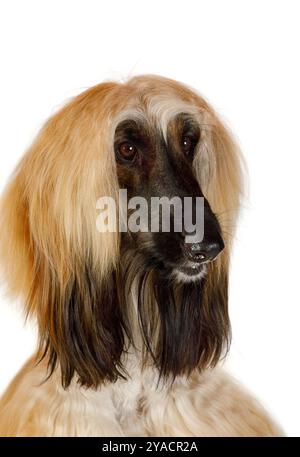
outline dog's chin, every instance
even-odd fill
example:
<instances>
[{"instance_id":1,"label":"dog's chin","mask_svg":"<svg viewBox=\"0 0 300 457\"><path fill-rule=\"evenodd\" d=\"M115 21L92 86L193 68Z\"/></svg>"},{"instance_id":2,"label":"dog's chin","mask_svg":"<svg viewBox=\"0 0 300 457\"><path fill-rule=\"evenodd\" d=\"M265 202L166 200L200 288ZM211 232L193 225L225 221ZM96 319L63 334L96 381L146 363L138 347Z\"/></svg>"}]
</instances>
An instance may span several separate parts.
<instances>
[{"instance_id":1,"label":"dog's chin","mask_svg":"<svg viewBox=\"0 0 300 457\"><path fill-rule=\"evenodd\" d=\"M179 267L179 266L173 269L172 273L172 277L176 282L187 283L198 282L202 280L206 275L207 271L207 269L206 265L201 265L196 264L192 265L184 265Z\"/></svg>"}]
</instances>

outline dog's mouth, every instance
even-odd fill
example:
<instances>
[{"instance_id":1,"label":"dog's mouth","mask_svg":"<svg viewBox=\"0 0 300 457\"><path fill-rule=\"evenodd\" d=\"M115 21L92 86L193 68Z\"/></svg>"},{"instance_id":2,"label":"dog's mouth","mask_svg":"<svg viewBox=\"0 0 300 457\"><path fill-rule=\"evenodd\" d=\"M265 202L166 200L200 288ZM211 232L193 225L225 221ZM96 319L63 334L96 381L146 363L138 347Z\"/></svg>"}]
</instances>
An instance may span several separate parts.
<instances>
[{"instance_id":1,"label":"dog's mouth","mask_svg":"<svg viewBox=\"0 0 300 457\"><path fill-rule=\"evenodd\" d=\"M173 269L172 277L176 280L180 282L194 282L199 281L205 277L207 270L207 268L205 264L201 264L189 262L185 264L178 266Z\"/></svg>"},{"instance_id":2,"label":"dog's mouth","mask_svg":"<svg viewBox=\"0 0 300 457\"><path fill-rule=\"evenodd\" d=\"M189 275L190 276L198 275L202 270L203 272L203 266L198 264L195 264L191 266L182 266L178 268L178 270L185 274Z\"/></svg>"}]
</instances>

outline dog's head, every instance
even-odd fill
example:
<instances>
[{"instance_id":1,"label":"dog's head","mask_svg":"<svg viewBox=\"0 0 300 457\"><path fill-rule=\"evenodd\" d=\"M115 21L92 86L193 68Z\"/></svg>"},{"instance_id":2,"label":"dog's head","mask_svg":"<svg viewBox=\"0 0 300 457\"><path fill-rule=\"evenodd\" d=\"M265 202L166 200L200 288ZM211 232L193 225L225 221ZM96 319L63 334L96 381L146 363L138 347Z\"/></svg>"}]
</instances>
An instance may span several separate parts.
<instances>
[{"instance_id":1,"label":"dog's head","mask_svg":"<svg viewBox=\"0 0 300 457\"><path fill-rule=\"evenodd\" d=\"M175 376L216 363L228 341L229 325L227 310L227 275L230 247L241 195L240 160L233 140L210 106L199 96L186 87L174 81L156 76L139 76L124 84L103 83L78 96L49 120L17 169L4 195L1 210L1 259L7 281L12 291L26 300L27 312L37 316L40 332L40 354L47 356L51 371L59 362L63 384L67 387L75 374L83 385L95 386L104 381L113 381L124 374L123 363L127 347L134 347L137 324L143 343L143 360L156 366L162 376ZM97 231L97 200L109 197L118 202L119 220L126 221L126 230ZM183 209L185 199L189 200L195 236L197 229L197 202L201 200L204 231L202 238L190 240L182 212L177 213L178 205ZM120 206L120 189L126 190L126 196L132 202L141 197L146 204L144 211L134 216L130 204L126 216ZM162 198L169 199L169 230L162 230L159 206L153 211L152 203ZM147 222L148 230L129 229L134 217L135 224L142 215ZM133 326L132 310L135 306L137 319ZM174 229L179 221L180 229Z\"/></svg>"}]
</instances>

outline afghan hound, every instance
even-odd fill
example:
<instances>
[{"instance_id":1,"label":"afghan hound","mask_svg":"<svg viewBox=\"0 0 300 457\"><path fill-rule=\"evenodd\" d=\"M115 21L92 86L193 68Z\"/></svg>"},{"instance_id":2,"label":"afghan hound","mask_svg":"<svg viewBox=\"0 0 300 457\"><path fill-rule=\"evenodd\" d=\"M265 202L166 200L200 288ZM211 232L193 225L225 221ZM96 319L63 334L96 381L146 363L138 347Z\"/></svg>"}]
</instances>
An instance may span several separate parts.
<instances>
[{"instance_id":1,"label":"afghan hound","mask_svg":"<svg viewBox=\"0 0 300 457\"><path fill-rule=\"evenodd\" d=\"M16 376L0 401L0 436L277 436L282 432L258 402L217 365L227 353L230 341L230 325L228 313L228 274L231 245L242 194L241 157L232 136L206 101L188 87L173 80L153 75L136 76L125 82L104 82L80 94L49 119L17 167L3 195L0 211L1 223L0 255L3 275L9 291L24 304L26 315L36 319L39 337L36 352ZM187 243L187 230L149 230L97 230L97 201L104 196L119 202L119 189L125 189L129 198L142 197L148 202L154 197L203 199L204 234L201 242ZM170 208L171 223L176 218Z\"/></svg>"}]
</instances>

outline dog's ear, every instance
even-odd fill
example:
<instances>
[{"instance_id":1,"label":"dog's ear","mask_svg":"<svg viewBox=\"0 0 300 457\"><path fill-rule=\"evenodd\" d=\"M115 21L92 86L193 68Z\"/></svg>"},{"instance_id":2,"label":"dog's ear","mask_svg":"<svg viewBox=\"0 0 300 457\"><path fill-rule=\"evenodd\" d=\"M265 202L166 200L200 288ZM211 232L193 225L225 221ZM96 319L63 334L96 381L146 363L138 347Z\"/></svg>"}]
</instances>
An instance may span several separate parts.
<instances>
[{"instance_id":1,"label":"dog's ear","mask_svg":"<svg viewBox=\"0 0 300 457\"><path fill-rule=\"evenodd\" d=\"M63 289L55 278L50 279L49 290L51 290L45 309L45 314L39 317L40 331L40 354L48 358L49 363L50 375L59 361L63 387L68 387L74 375L82 386L97 388L103 382L114 382L120 377L125 377L125 372L122 365L121 356L124 350L126 327L116 288L117 280L114 271L103 282L90 265L81 265L81 271L77 271Z\"/></svg>"},{"instance_id":2,"label":"dog's ear","mask_svg":"<svg viewBox=\"0 0 300 457\"><path fill-rule=\"evenodd\" d=\"M10 290L25 301L27 314L37 316L40 336L40 350L49 357L51 371L59 361L62 373L63 383L66 387L76 372L82 384L93 386L106 379L112 380L119 374L119 360L124 344L122 322L113 277L118 260L119 250L118 233L98 233L96 226L97 212L95 203L102 195L116 197L118 187L112 143L111 115L115 98L114 91L117 85L113 83L104 83L80 95L49 120L17 168L2 199L0 212L1 224L0 251L2 270Z\"/></svg>"},{"instance_id":3,"label":"dog's ear","mask_svg":"<svg viewBox=\"0 0 300 457\"><path fill-rule=\"evenodd\" d=\"M219 119L212 108L207 105L202 121L200 146L193 163L194 169L202 190L205 196L208 200L213 211L217 217L222 228L225 244L229 249L235 230L237 217L239 212L241 201L243 194L243 173L245 166L241 153L229 130Z\"/></svg>"},{"instance_id":4,"label":"dog's ear","mask_svg":"<svg viewBox=\"0 0 300 457\"><path fill-rule=\"evenodd\" d=\"M229 130L220 120L211 107L200 99L196 102L202 112L201 141L193 163L194 169L204 195L208 200L212 209L220 224L223 239L225 243L225 248L213 263L211 267L211 274L216 276L214 283L217 284L221 275L227 274L232 243L235 232L236 224L244 191L243 186L243 177L245 166L243 158L240 151Z\"/></svg>"},{"instance_id":5,"label":"dog's ear","mask_svg":"<svg viewBox=\"0 0 300 457\"><path fill-rule=\"evenodd\" d=\"M228 286L227 282L231 248L243 193L243 173L245 166L241 153L230 132L220 120L211 107L200 98L197 102L203 113L200 147L195 157L193 165L202 190L218 220L220 224L223 239L225 243L225 248L213 263L209 264L201 304L203 315L207 317L208 337L206 343L206 354L211 356L212 365L216 363L222 352L222 346L228 347L230 339L230 324L228 314Z\"/></svg>"}]
</instances>

